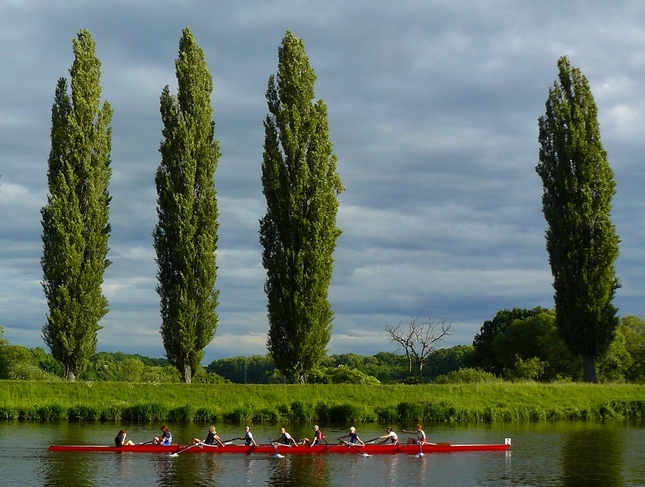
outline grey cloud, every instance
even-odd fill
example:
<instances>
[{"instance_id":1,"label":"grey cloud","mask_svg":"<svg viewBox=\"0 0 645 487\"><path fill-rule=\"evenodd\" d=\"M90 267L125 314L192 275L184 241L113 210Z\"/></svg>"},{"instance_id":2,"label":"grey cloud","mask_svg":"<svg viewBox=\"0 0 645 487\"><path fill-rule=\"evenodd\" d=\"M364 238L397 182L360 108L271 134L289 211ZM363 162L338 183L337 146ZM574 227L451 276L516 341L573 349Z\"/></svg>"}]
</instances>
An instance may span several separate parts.
<instances>
[{"instance_id":1,"label":"grey cloud","mask_svg":"<svg viewBox=\"0 0 645 487\"><path fill-rule=\"evenodd\" d=\"M40 286L40 209L46 201L46 162L49 150L50 111L57 78L67 75L73 58L71 40L83 26L92 32L103 67L103 97L114 107L112 165L111 260L104 282L111 308L99 333L99 349L162 356L152 230L156 222L154 175L159 162L160 131L159 96L165 84L175 91L174 63L182 28L190 26L205 54L214 78L213 109L222 153L216 175L220 215L219 264L220 322L216 337L206 350L206 361L225 356L266 352L266 304L257 225L265 210L260 178L267 79L276 71L278 46L287 28L303 39L318 78L316 92L328 105L330 129L344 186L338 221L344 232L339 241L330 298L336 314L330 352L372 353L393 349L382 332L384 325L419 317L444 318L455 325L446 346L470 343L482 323L502 308L552 306L551 278L544 246L545 223L541 213L541 183L534 170L537 159L537 121L557 74L556 59L565 54L588 77L598 105L602 137L618 182L613 214L622 242L617 268L623 286L615 298L621 314L645 315L641 297L645 288L640 243L643 239L642 158L645 100L645 35L642 30L645 15L637 2L450 2L321 1L317 2L158 1L6 3L0 7L0 61L4 67L0 95L0 322L9 341L39 347L47 307Z\"/></svg>"}]
</instances>

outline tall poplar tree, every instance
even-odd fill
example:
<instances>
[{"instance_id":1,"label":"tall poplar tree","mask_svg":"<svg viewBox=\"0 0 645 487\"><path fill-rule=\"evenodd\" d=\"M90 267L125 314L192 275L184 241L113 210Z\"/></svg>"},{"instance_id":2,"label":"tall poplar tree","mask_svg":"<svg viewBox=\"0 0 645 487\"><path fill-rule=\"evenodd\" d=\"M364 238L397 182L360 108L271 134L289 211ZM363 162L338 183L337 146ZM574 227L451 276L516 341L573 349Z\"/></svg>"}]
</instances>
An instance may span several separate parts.
<instances>
[{"instance_id":1,"label":"tall poplar tree","mask_svg":"<svg viewBox=\"0 0 645 487\"><path fill-rule=\"evenodd\" d=\"M539 118L539 162L536 169L543 182L543 212L548 225L546 233L546 245L554 281L556 320L558 330L571 352L583 357L585 382L596 382L595 360L609 348L618 324L617 311L612 302L619 285L614 266L618 253L619 240L610 216L612 198L615 193L615 181L601 142L596 105L587 80L577 68L573 68L566 56L558 60L559 78L549 92L545 114Z\"/></svg>"},{"instance_id":2,"label":"tall poplar tree","mask_svg":"<svg viewBox=\"0 0 645 487\"><path fill-rule=\"evenodd\" d=\"M50 349L53 357L64 366L66 380L73 381L95 352L100 319L108 312L108 302L101 290L104 272L108 266L109 208L111 198L108 189L111 172L110 162L112 109L106 101L100 106L101 88L100 84L101 64L95 54L95 44L89 31L82 29L73 41L74 61L70 70L71 80L71 97L65 77L58 79L52 111L51 148L48 160L48 203L41 209L43 232L43 254L41 261L44 279L42 283L49 310L46 324L43 328L43 339Z\"/></svg>"},{"instance_id":3,"label":"tall poplar tree","mask_svg":"<svg viewBox=\"0 0 645 487\"><path fill-rule=\"evenodd\" d=\"M267 204L267 212L260 222L260 241L263 247L262 262L267 274L265 285L269 323L268 348L278 369L292 382L306 382L306 374L324 358L331 335L333 312L327 296L333 269L333 253L341 232L336 223L340 192L344 189L336 169L336 161L329 135L326 104L320 100L314 102L315 73L311 67L302 41L287 31L278 52L278 73L270 76L266 95L269 113L264 123L265 137L262 170L262 185Z\"/></svg>"},{"instance_id":4,"label":"tall poplar tree","mask_svg":"<svg viewBox=\"0 0 645 487\"><path fill-rule=\"evenodd\" d=\"M214 136L213 110L210 103L213 86L212 77L208 70L203 50L198 46L189 28L184 28L179 44L179 54L175 64L179 90L176 96L171 95L167 86L161 91L160 106L164 139L160 145L161 161L156 176L158 222L153 233L158 269L158 282L157 291L161 300L161 332L168 360L180 371L184 382L189 384L203 357L203 350L213 338L217 327L218 292L215 288L216 274L216 255L218 235L218 214L214 176L220 152L218 143Z\"/></svg>"}]
</instances>

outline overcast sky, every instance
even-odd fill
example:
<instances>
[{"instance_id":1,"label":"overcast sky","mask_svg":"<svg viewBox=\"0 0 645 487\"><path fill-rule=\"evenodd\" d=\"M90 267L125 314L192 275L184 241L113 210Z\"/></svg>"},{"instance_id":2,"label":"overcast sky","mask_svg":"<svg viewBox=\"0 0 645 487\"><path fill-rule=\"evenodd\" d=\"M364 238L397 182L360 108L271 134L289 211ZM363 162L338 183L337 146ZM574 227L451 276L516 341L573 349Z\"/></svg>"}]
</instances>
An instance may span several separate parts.
<instances>
[{"instance_id":1,"label":"overcast sky","mask_svg":"<svg viewBox=\"0 0 645 487\"><path fill-rule=\"evenodd\" d=\"M335 255L335 269L329 297L336 315L329 353L353 352L366 355L394 350L383 331L385 324L408 323L413 317L453 323L453 333L441 346L470 344L483 323L504 308L553 307L552 278L545 249L541 181L535 171L538 155L537 122L557 73L557 59L564 55L587 77L596 100L602 139L618 184L612 214L621 242L617 271L622 286L615 299L620 315L645 315L644 196L643 152L645 141L645 4L639 1L425 1L325 0L321 1L11 0L0 2L0 325L10 343L43 348L42 329L48 312L42 289L40 211L47 198L46 174L54 90L59 77L68 77L73 58L71 39L84 27L92 33L102 65L102 99L113 105L110 266L105 273L104 292L111 304L98 336L98 349L163 357L152 233L156 220L155 172L160 161L161 124L158 101L164 85L176 93L175 61L182 29L188 26L205 53L214 81L212 102L221 155L215 177L220 215L217 287L220 291L219 326L203 362L239 355L265 354L268 326L257 222L267 210L260 183L267 80L277 69L277 50L287 29L303 40L317 78L315 95L327 104L331 137L345 191L341 196L338 222L343 231Z\"/></svg>"}]
</instances>

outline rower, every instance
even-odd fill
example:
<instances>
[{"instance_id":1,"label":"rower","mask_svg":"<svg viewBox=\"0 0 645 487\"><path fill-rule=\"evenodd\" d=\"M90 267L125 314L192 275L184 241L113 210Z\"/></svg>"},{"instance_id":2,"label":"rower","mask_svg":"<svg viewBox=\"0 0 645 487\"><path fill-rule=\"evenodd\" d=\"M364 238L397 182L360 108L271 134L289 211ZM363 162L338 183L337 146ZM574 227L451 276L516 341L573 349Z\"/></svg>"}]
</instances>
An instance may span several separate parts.
<instances>
[{"instance_id":1,"label":"rower","mask_svg":"<svg viewBox=\"0 0 645 487\"><path fill-rule=\"evenodd\" d=\"M353 446L358 445L365 446L364 442L360 439L356 433L356 429L352 426L349 430L349 434L342 436L338 438L340 444L344 444L349 446ZM344 441L343 438L348 438L348 441Z\"/></svg>"},{"instance_id":2,"label":"rower","mask_svg":"<svg viewBox=\"0 0 645 487\"><path fill-rule=\"evenodd\" d=\"M276 440L272 440L271 442L276 448L277 444L288 446L298 446L296 441L293 438L286 430L283 426L280 432L280 437Z\"/></svg>"},{"instance_id":3,"label":"rower","mask_svg":"<svg viewBox=\"0 0 645 487\"><path fill-rule=\"evenodd\" d=\"M245 429L245 433L244 437L240 438L244 440L246 446L252 446L257 447L257 444L253 437L253 435L250 430L250 426L246 426Z\"/></svg>"},{"instance_id":4,"label":"rower","mask_svg":"<svg viewBox=\"0 0 645 487\"><path fill-rule=\"evenodd\" d=\"M394 444L398 444L398 437L391 426L387 426L385 430L387 434L382 436L379 436L378 439L382 439L384 440L378 443L384 444L390 442L388 443Z\"/></svg>"}]
</instances>

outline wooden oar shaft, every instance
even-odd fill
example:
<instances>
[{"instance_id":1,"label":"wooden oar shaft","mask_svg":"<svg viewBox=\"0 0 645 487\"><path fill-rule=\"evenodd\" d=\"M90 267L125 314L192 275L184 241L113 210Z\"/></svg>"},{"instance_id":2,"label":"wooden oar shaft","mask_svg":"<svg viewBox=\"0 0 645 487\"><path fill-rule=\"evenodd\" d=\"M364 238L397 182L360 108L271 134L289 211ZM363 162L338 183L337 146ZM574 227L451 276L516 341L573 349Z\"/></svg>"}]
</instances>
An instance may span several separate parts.
<instances>
[{"instance_id":1,"label":"wooden oar shaft","mask_svg":"<svg viewBox=\"0 0 645 487\"><path fill-rule=\"evenodd\" d=\"M172 456L176 456L185 451L198 445L198 443L196 443L184 448L173 454L172 455Z\"/></svg>"}]
</instances>

